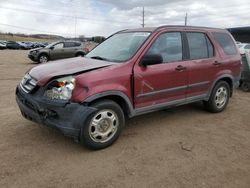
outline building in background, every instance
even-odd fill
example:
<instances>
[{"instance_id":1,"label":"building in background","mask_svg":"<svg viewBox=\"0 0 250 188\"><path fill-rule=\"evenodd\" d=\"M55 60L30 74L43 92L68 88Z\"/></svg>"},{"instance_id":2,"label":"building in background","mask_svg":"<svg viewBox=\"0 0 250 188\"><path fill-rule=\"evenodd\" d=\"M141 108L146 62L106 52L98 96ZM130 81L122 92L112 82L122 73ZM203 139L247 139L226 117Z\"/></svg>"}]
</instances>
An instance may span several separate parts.
<instances>
[{"instance_id":1,"label":"building in background","mask_svg":"<svg viewBox=\"0 0 250 188\"><path fill-rule=\"evenodd\" d=\"M238 41L244 43L250 43L250 27L237 27L235 28L228 28L227 30L232 34L236 41Z\"/></svg>"}]
</instances>

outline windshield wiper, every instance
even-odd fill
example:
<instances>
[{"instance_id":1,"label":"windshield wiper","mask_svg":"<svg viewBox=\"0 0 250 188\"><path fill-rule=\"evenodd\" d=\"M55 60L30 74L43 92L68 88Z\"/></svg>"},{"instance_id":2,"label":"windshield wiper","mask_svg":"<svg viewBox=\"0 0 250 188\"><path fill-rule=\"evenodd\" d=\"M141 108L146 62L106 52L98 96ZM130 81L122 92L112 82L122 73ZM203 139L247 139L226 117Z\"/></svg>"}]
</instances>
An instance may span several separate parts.
<instances>
[{"instance_id":1,"label":"windshield wiper","mask_svg":"<svg viewBox=\"0 0 250 188\"><path fill-rule=\"evenodd\" d=\"M89 58L101 60L108 61L108 59L98 56L93 56Z\"/></svg>"}]
</instances>

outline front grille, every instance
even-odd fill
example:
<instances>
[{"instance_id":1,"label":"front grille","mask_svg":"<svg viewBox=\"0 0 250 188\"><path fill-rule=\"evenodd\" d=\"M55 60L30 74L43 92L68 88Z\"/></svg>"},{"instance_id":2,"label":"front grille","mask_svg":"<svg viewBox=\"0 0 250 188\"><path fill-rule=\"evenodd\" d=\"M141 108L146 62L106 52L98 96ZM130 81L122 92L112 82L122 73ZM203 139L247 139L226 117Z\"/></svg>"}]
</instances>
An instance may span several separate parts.
<instances>
[{"instance_id":1,"label":"front grille","mask_svg":"<svg viewBox=\"0 0 250 188\"><path fill-rule=\"evenodd\" d=\"M20 89L17 89L16 94L21 103L28 107L30 109L34 111L36 111L36 107L30 102L29 102L21 91L18 90Z\"/></svg>"},{"instance_id":2,"label":"front grille","mask_svg":"<svg viewBox=\"0 0 250 188\"><path fill-rule=\"evenodd\" d=\"M36 87L37 81L34 79L27 73L23 78L20 84L21 87L24 92L29 93Z\"/></svg>"}]
</instances>

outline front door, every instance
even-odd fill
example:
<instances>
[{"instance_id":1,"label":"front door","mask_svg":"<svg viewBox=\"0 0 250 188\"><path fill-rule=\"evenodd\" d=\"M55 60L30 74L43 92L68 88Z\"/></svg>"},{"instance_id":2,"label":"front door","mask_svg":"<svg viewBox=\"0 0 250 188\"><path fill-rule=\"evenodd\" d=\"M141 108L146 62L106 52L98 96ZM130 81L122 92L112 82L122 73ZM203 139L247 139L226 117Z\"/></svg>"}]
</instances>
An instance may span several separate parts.
<instances>
[{"instance_id":1,"label":"front door","mask_svg":"<svg viewBox=\"0 0 250 188\"><path fill-rule=\"evenodd\" d=\"M61 42L56 44L53 46L53 50L52 48L50 52L50 57L52 60L55 59L65 58L64 48L64 44L65 43Z\"/></svg>"},{"instance_id":2,"label":"front door","mask_svg":"<svg viewBox=\"0 0 250 188\"><path fill-rule=\"evenodd\" d=\"M152 54L160 54L163 58L163 64L149 65L145 67L138 64L135 65L134 70L134 105L136 109L153 108L158 106L165 105L173 103L184 102L186 97L186 93L188 78L188 66L186 61L183 61L183 54L182 34L179 32L166 32L168 33L163 33L158 36L145 55Z\"/></svg>"}]
</instances>

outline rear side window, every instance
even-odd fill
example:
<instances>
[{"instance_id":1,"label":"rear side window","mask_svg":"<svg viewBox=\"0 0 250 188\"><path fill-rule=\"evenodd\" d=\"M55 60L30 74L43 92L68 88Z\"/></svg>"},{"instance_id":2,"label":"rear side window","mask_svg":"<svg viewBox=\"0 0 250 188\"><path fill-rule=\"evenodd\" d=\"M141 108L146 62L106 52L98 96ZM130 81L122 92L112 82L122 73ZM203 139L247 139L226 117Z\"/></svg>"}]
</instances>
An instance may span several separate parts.
<instances>
[{"instance_id":1,"label":"rear side window","mask_svg":"<svg viewBox=\"0 0 250 188\"><path fill-rule=\"evenodd\" d=\"M187 35L188 44L189 48L190 55L190 59L200 59L209 58L214 56L214 50L213 46L210 41L206 35L207 34L202 33L188 32Z\"/></svg>"},{"instance_id":2,"label":"rear side window","mask_svg":"<svg viewBox=\"0 0 250 188\"><path fill-rule=\"evenodd\" d=\"M219 44L223 50L225 54L229 55L233 55L237 54L237 50L233 40L232 39L229 34L225 33L214 32L212 33L216 40Z\"/></svg>"},{"instance_id":3,"label":"rear side window","mask_svg":"<svg viewBox=\"0 0 250 188\"><path fill-rule=\"evenodd\" d=\"M65 49L66 48L74 47L75 45L75 43L73 42L65 42L64 45Z\"/></svg>"},{"instance_id":4,"label":"rear side window","mask_svg":"<svg viewBox=\"0 0 250 188\"><path fill-rule=\"evenodd\" d=\"M81 46L81 43L77 42L75 42L75 47L77 47Z\"/></svg>"}]
</instances>

